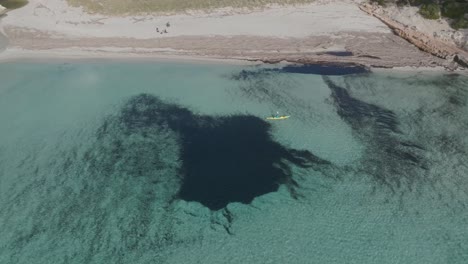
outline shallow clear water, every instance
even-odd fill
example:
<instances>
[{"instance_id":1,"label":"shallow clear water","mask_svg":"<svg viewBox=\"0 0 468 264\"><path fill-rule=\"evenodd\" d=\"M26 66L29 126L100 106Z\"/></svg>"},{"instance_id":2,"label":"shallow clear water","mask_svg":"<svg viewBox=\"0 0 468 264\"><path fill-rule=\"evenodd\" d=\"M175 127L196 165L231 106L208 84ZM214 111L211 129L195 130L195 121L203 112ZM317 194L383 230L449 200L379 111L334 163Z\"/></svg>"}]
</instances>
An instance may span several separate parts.
<instances>
[{"instance_id":1,"label":"shallow clear water","mask_svg":"<svg viewBox=\"0 0 468 264\"><path fill-rule=\"evenodd\" d=\"M0 259L0 263L468 263L468 138L468 80L466 76L433 74L359 73L340 76L341 69L301 69L192 64L111 62L37 63L16 62L0 64ZM265 118L277 112L292 116L287 120L266 122Z\"/></svg>"}]
</instances>

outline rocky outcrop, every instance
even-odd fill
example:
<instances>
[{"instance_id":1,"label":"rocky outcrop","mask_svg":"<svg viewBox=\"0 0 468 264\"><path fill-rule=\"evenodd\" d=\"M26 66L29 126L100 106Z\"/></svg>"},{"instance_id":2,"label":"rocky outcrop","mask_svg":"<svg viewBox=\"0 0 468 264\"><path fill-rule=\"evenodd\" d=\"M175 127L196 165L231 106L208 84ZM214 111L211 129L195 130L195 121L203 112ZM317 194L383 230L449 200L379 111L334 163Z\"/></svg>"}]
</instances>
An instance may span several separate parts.
<instances>
[{"instance_id":1,"label":"rocky outcrop","mask_svg":"<svg viewBox=\"0 0 468 264\"><path fill-rule=\"evenodd\" d=\"M4 6L0 5L0 16L5 14L7 11L7 10Z\"/></svg>"},{"instance_id":2,"label":"rocky outcrop","mask_svg":"<svg viewBox=\"0 0 468 264\"><path fill-rule=\"evenodd\" d=\"M441 30L441 31L433 33L433 37L444 42L451 43L453 43L459 47L463 49L468 50L468 45L467 41L468 41L467 35L462 32L463 31L447 30Z\"/></svg>"},{"instance_id":3,"label":"rocky outcrop","mask_svg":"<svg viewBox=\"0 0 468 264\"><path fill-rule=\"evenodd\" d=\"M382 21L385 24L397 35L401 37L417 47L421 50L429 53L437 57L458 63L461 67L467 67L468 63L468 52L456 46L443 41L439 38L433 36L429 36L417 30L413 27L410 27L394 20L382 14L382 9L376 5L364 4L360 5L360 9Z\"/></svg>"},{"instance_id":4,"label":"rocky outcrop","mask_svg":"<svg viewBox=\"0 0 468 264\"><path fill-rule=\"evenodd\" d=\"M468 68L468 59L465 55L465 57L458 56L460 55L455 55L453 59L456 62L460 65L465 68Z\"/></svg>"}]
</instances>

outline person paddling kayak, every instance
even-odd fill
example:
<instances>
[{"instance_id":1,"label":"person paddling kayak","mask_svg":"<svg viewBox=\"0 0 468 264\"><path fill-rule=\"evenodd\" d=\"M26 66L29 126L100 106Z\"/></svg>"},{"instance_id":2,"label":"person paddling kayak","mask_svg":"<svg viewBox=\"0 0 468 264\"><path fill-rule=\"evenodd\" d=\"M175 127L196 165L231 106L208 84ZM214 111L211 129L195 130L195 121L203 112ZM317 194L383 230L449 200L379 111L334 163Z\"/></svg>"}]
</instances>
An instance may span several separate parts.
<instances>
[{"instance_id":1,"label":"person paddling kayak","mask_svg":"<svg viewBox=\"0 0 468 264\"><path fill-rule=\"evenodd\" d=\"M277 113L276 111L276 114L275 115L271 117L268 117L265 119L270 120L281 120L286 119L290 117L289 115L285 116L281 116L278 111Z\"/></svg>"}]
</instances>

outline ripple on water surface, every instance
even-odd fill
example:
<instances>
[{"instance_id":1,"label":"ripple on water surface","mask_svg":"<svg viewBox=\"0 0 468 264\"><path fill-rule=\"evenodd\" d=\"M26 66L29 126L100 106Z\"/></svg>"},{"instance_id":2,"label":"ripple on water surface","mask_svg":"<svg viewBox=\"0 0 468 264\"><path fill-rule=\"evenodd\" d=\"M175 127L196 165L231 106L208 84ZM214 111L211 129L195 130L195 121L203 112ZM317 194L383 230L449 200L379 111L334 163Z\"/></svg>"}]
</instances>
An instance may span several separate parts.
<instances>
[{"instance_id":1,"label":"ripple on water surface","mask_svg":"<svg viewBox=\"0 0 468 264\"><path fill-rule=\"evenodd\" d=\"M164 63L81 62L67 63L0 63L0 192L0 263L183 263L189 262L221 263L285 263L406 263L465 263L468 258L468 181L467 176L468 144L464 133L468 128L468 77L456 75L374 74L363 68L338 68L334 65L267 67ZM292 116L283 121L268 121L264 118L278 112Z\"/></svg>"}]
</instances>

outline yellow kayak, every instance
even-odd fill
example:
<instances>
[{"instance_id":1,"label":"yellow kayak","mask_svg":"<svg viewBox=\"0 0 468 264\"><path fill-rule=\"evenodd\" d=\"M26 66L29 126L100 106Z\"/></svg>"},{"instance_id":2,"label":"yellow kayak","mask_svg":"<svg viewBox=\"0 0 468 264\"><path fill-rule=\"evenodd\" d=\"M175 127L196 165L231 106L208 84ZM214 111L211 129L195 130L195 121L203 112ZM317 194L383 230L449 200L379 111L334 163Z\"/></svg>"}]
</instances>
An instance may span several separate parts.
<instances>
[{"instance_id":1,"label":"yellow kayak","mask_svg":"<svg viewBox=\"0 0 468 264\"><path fill-rule=\"evenodd\" d=\"M289 116L284 116L272 117L268 117L265 119L270 120L283 120L288 118L291 116L287 115Z\"/></svg>"}]
</instances>

